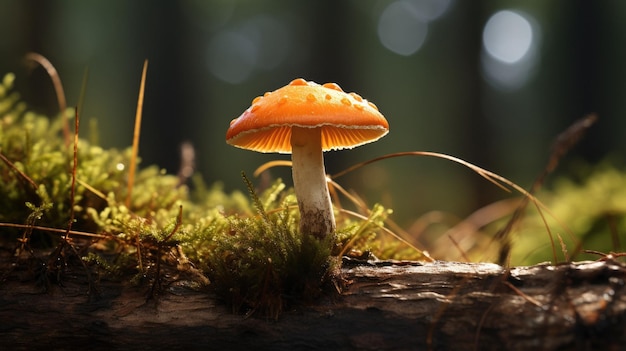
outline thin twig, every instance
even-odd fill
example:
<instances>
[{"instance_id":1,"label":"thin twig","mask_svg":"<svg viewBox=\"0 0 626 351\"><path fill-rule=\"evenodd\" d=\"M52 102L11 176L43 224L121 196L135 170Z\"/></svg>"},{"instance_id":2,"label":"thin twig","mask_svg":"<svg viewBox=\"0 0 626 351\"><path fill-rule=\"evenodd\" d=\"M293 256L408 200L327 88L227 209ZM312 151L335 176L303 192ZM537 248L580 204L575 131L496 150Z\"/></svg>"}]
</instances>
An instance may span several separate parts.
<instances>
[{"instance_id":1,"label":"thin twig","mask_svg":"<svg viewBox=\"0 0 626 351\"><path fill-rule=\"evenodd\" d=\"M70 196L70 214L66 233L64 239L66 242L69 238L69 236L75 216L75 202L76 182L76 178L78 163L78 153L79 131L79 117L78 108L75 108L75 123L73 155L73 163L71 175Z\"/></svg>"}]
</instances>

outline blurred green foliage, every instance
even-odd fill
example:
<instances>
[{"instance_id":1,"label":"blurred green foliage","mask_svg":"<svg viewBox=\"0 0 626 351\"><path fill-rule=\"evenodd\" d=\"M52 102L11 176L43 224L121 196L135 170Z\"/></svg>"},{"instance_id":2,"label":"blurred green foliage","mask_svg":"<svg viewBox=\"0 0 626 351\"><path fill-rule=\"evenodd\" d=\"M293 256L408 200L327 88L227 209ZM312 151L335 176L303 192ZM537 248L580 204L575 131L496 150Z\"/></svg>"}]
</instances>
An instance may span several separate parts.
<instances>
[{"instance_id":1,"label":"blurred green foliage","mask_svg":"<svg viewBox=\"0 0 626 351\"><path fill-rule=\"evenodd\" d=\"M585 254L583 250L593 250L607 254L611 252L620 252L624 250L623 236L626 231L626 173L617 169L612 165L606 163L598 165L580 165L577 179L560 177L551 187L549 191L543 191L538 195L547 208L542 211L544 218L541 218L536 208L529 206L527 217L523 220L514 236L512 264L527 264L545 261L562 262L570 260L597 259L602 258L594 254ZM553 254L551 236L555 246L556 258ZM561 241L565 244L566 250L562 249Z\"/></svg>"},{"instance_id":2,"label":"blurred green foliage","mask_svg":"<svg viewBox=\"0 0 626 351\"><path fill-rule=\"evenodd\" d=\"M625 155L626 106L622 98L626 93L626 45L626 1L523 0L502 1L362 0L274 1L228 0L157 2L148 0L89 2L66 0L33 1L5 0L0 2L0 71L18 71L20 90L30 107L48 115L56 111L56 100L44 70L23 65L24 54L35 51L49 58L62 78L69 104L74 106L82 88L82 76L86 67L90 72L83 107L84 119L98 117L101 146L123 148L131 142L133 119L142 61L150 59L141 146L143 160L172 172L178 167L179 144L189 140L197 150L197 168L209 182L222 181L226 190L245 188L238 177L232 176L280 155L261 155L230 147L223 142L224 127L247 108L254 97L280 87L299 76L320 83L333 82L374 102L390 122L391 134L375 144L325 155L327 170L332 174L369 157L399 151L430 150L454 155L508 177L525 187L542 168L552 138L571 122L596 111L601 121L569 158L583 158L594 163L612 154ZM462 217L502 197L500 191L441 162L413 162L385 162L375 175L372 168L350 175L349 185L371 202L380 202L395 209L394 218L403 226L434 208ZM484 68L488 58L482 33L491 17L504 9L523 15L532 26L533 59L521 65L499 65L502 76L522 76L525 83L515 89L494 85ZM400 6L406 9L387 22L400 26L392 37L401 43L415 43L424 35L419 51L404 56L385 47L379 32L388 9ZM512 31L500 30L503 44L515 48L519 43ZM272 173L290 183L288 174L275 169Z\"/></svg>"}]
</instances>

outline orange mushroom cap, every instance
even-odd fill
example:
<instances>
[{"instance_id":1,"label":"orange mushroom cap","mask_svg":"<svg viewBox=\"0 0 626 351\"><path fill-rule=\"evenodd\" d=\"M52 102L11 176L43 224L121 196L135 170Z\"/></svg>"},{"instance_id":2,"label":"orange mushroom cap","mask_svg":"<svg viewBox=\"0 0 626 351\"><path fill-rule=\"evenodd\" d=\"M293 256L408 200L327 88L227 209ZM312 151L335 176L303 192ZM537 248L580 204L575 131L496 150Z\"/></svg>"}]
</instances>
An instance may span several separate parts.
<instances>
[{"instance_id":1,"label":"orange mushroom cap","mask_svg":"<svg viewBox=\"0 0 626 351\"><path fill-rule=\"evenodd\" d=\"M239 117L231 121L226 137L227 143L237 147L262 152L291 153L291 128L295 126L307 128L321 128L322 144L322 151L351 148L377 140L388 133L389 124L374 104L355 93L345 93L336 83L328 83L321 85L298 78L281 88L253 99L251 106Z\"/></svg>"}]
</instances>

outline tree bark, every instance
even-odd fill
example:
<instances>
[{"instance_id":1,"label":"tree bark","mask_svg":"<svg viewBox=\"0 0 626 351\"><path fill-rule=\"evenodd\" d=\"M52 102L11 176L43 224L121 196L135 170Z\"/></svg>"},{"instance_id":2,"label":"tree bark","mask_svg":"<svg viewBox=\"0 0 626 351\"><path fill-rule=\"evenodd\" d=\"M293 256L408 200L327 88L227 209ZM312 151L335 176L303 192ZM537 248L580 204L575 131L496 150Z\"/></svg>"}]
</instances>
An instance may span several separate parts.
<instances>
[{"instance_id":1,"label":"tree bark","mask_svg":"<svg viewBox=\"0 0 626 351\"><path fill-rule=\"evenodd\" d=\"M5 276L0 287L0 343L3 349L27 350L38 349L88 349L92 350L133 349L263 349L284 350L317 349L340 350L574 350L621 350L626 344L626 320L625 265L610 258L605 261L519 267L507 270L495 264L481 263L381 261L366 262L345 260L341 273L341 292L335 296L322 298L313 304L286 311L276 321L234 314L209 292L190 288L185 280L173 280L157 298L149 299L146 285L132 285L126 280L102 280L98 282L98 294L87 294L85 278L80 271L66 272L61 284L54 284L44 293L29 279L16 270Z\"/></svg>"}]
</instances>

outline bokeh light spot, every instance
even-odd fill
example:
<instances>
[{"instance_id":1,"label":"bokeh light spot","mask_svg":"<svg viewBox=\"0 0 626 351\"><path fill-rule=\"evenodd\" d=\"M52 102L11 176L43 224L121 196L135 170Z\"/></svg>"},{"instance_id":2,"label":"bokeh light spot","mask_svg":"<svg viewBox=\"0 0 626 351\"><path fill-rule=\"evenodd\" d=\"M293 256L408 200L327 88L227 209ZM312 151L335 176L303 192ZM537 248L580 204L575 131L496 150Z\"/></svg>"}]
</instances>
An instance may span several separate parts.
<instances>
[{"instance_id":1,"label":"bokeh light spot","mask_svg":"<svg viewBox=\"0 0 626 351\"><path fill-rule=\"evenodd\" d=\"M484 27L483 36L483 45L488 54L496 59L506 63L514 63L522 59L529 51L533 38L532 28L528 20L516 12L506 10L498 12L491 16Z\"/></svg>"},{"instance_id":2,"label":"bokeh light spot","mask_svg":"<svg viewBox=\"0 0 626 351\"><path fill-rule=\"evenodd\" d=\"M415 14L421 19L426 22L434 21L441 17L447 10L451 4L451 0L405 0L413 6L416 10Z\"/></svg>"},{"instance_id":3,"label":"bokeh light spot","mask_svg":"<svg viewBox=\"0 0 626 351\"><path fill-rule=\"evenodd\" d=\"M251 73L256 60L257 52L256 47L252 41L239 33L231 31L221 31L215 35L209 43L208 54L208 64L210 72L219 79L232 84L237 84L246 80Z\"/></svg>"},{"instance_id":4,"label":"bokeh light spot","mask_svg":"<svg viewBox=\"0 0 626 351\"><path fill-rule=\"evenodd\" d=\"M293 42L292 37L285 22L264 14L250 18L234 28L221 30L215 34L208 44L207 59L209 71L220 80L233 84L238 84L244 82L257 70L269 71L277 68L287 58Z\"/></svg>"},{"instance_id":5,"label":"bokeh light spot","mask_svg":"<svg viewBox=\"0 0 626 351\"><path fill-rule=\"evenodd\" d=\"M240 33L247 37L254 43L258 55L256 59L255 66L264 70L271 70L279 66L286 58L291 47L291 36L289 28L283 22L276 18L266 15L259 15L247 21L241 28Z\"/></svg>"},{"instance_id":6,"label":"bokeh light spot","mask_svg":"<svg viewBox=\"0 0 626 351\"><path fill-rule=\"evenodd\" d=\"M483 74L486 81L496 88L502 90L512 90L520 88L526 84L537 66L541 32L539 27L531 16L520 12L508 10L502 10L492 15L486 23L483 30L483 47L481 55L481 62Z\"/></svg>"},{"instance_id":7,"label":"bokeh light spot","mask_svg":"<svg viewBox=\"0 0 626 351\"><path fill-rule=\"evenodd\" d=\"M413 54L419 50L425 41L428 31L428 24L419 18L415 9L412 4L406 1L396 1L391 3L384 9L379 18L378 23L378 35L381 42L387 49L399 55L408 56Z\"/></svg>"}]
</instances>

